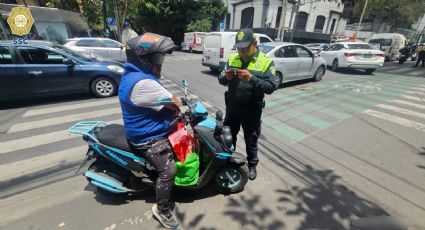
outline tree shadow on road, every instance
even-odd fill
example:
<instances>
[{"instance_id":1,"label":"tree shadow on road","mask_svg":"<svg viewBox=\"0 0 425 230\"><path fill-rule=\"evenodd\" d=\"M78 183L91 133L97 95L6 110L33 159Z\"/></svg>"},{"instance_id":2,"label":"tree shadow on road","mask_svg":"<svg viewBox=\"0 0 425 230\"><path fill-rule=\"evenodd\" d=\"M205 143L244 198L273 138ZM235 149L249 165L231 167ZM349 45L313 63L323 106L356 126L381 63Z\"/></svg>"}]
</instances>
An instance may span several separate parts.
<instances>
[{"instance_id":1,"label":"tree shadow on road","mask_svg":"<svg viewBox=\"0 0 425 230\"><path fill-rule=\"evenodd\" d=\"M418 155L423 156L425 157L425 147L421 147L421 148L418 153ZM425 165L416 165L418 168L425 169Z\"/></svg>"},{"instance_id":2,"label":"tree shadow on road","mask_svg":"<svg viewBox=\"0 0 425 230\"><path fill-rule=\"evenodd\" d=\"M262 155L267 157L286 173L288 173L299 181L301 185L292 185L285 189L277 189L274 191L278 194L277 209L289 216L304 217L300 223L298 229L349 229L351 221L360 218L372 216L385 216L389 215L383 208L373 202L361 197L347 187L340 176L336 175L331 169L318 169L296 157L296 153L290 154L281 147L266 139L262 143L261 148L266 149ZM278 176L279 172L275 172Z\"/></svg>"},{"instance_id":3,"label":"tree shadow on road","mask_svg":"<svg viewBox=\"0 0 425 230\"><path fill-rule=\"evenodd\" d=\"M276 219L275 214L273 214L273 210L269 208L262 205L261 198L260 196L256 195L252 197L247 197L243 195L239 199L232 197L228 198L227 208L223 214L233 219L234 221L239 222L243 229L261 229L274 230L282 229L286 226L283 221Z\"/></svg>"}]
</instances>

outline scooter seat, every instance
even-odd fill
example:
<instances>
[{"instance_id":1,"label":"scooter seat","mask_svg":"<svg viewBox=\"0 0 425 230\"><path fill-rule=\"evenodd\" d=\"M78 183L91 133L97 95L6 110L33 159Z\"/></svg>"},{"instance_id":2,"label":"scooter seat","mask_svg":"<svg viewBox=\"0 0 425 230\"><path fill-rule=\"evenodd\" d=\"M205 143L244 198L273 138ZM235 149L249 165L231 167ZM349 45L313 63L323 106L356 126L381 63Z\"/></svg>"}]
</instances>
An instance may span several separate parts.
<instances>
[{"instance_id":1,"label":"scooter seat","mask_svg":"<svg viewBox=\"0 0 425 230\"><path fill-rule=\"evenodd\" d=\"M97 133L97 137L100 142L105 145L122 150L129 152L131 152L129 145L127 141L125 129L123 125L116 124L112 124L104 127L100 129Z\"/></svg>"}]
</instances>

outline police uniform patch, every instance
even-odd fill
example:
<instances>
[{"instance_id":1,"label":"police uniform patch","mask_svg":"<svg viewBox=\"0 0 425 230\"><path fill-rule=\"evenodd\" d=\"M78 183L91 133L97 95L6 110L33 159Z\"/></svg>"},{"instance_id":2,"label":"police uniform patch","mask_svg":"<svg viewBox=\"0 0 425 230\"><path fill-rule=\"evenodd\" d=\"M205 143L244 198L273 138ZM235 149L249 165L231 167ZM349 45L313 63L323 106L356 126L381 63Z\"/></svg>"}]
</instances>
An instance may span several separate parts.
<instances>
[{"instance_id":1,"label":"police uniform patch","mask_svg":"<svg viewBox=\"0 0 425 230\"><path fill-rule=\"evenodd\" d=\"M244 36L244 32L240 31L237 36L239 42L240 41L242 40Z\"/></svg>"},{"instance_id":2,"label":"police uniform patch","mask_svg":"<svg viewBox=\"0 0 425 230\"><path fill-rule=\"evenodd\" d=\"M258 70L259 69L263 66L263 62L259 61L258 60L255 64L255 66Z\"/></svg>"},{"instance_id":3,"label":"police uniform patch","mask_svg":"<svg viewBox=\"0 0 425 230\"><path fill-rule=\"evenodd\" d=\"M276 71L275 66L271 66L270 68L270 72L274 75L276 74Z\"/></svg>"}]
</instances>

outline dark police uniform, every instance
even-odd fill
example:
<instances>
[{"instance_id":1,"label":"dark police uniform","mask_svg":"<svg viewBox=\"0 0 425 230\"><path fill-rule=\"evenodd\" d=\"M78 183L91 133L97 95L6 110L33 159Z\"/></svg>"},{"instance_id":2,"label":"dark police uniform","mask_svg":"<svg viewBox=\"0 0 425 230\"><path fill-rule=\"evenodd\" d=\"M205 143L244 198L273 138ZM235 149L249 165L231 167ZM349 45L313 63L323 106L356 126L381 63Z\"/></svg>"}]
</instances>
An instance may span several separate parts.
<instances>
[{"instance_id":1,"label":"dark police uniform","mask_svg":"<svg viewBox=\"0 0 425 230\"><path fill-rule=\"evenodd\" d=\"M415 66L417 66L421 63L419 62L422 62L422 67L425 67L425 44L421 44L418 49L419 49L418 56L418 58Z\"/></svg>"},{"instance_id":2,"label":"dark police uniform","mask_svg":"<svg viewBox=\"0 0 425 230\"><path fill-rule=\"evenodd\" d=\"M226 113L224 125L230 126L232 133L234 146L236 147L237 135L242 124L246 146L247 156L249 167L254 167L258 164L257 147L257 142L261 132L261 118L262 110L265 105L264 98L264 94L271 94L277 87L274 64L271 58L266 57L264 53L257 49L255 53L247 63L240 58L238 53L232 54L229 58L225 68L218 79L220 84L228 86L228 90L225 94ZM229 68L248 69L253 76L248 82L240 79L236 76L230 80L225 77L225 73Z\"/></svg>"}]
</instances>

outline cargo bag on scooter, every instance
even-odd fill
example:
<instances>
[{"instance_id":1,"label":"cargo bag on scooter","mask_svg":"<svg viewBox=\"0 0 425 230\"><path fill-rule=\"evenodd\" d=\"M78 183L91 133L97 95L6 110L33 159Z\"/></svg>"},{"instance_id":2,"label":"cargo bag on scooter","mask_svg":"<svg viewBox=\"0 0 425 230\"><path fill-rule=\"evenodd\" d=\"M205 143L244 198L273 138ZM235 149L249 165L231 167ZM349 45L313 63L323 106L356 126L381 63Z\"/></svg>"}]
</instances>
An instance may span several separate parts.
<instances>
[{"instance_id":1,"label":"cargo bag on scooter","mask_svg":"<svg viewBox=\"0 0 425 230\"><path fill-rule=\"evenodd\" d=\"M185 125L182 121L176 125L176 129L168 135L168 138L170 142L173 149L174 154L176 157L180 162L180 163L184 163L187 155L192 152L194 143L194 139L193 138L190 134Z\"/></svg>"},{"instance_id":2,"label":"cargo bag on scooter","mask_svg":"<svg viewBox=\"0 0 425 230\"><path fill-rule=\"evenodd\" d=\"M185 156L187 157L186 158L183 164L182 162L176 161L176 166L177 170L176 175L174 180L174 184L180 186L189 186L193 185L197 183L199 178L199 167L200 163L198 154L194 152L193 152Z\"/></svg>"}]
</instances>

